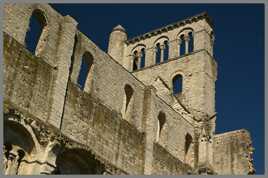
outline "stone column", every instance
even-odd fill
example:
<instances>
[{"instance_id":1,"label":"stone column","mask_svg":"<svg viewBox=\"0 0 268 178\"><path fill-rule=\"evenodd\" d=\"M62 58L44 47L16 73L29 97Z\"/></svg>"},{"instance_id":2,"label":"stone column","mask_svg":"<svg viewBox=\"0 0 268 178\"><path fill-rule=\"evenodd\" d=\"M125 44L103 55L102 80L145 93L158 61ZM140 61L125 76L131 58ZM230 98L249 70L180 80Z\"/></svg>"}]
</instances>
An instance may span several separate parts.
<instances>
[{"instance_id":1,"label":"stone column","mask_svg":"<svg viewBox=\"0 0 268 178\"><path fill-rule=\"evenodd\" d=\"M138 59L138 63L137 66L138 64L138 69L140 69L141 61L142 55L141 51L138 51L138 57L137 55Z\"/></svg>"},{"instance_id":2,"label":"stone column","mask_svg":"<svg viewBox=\"0 0 268 178\"><path fill-rule=\"evenodd\" d=\"M179 39L177 40L178 44L177 48L178 50L178 58L180 55L180 48L182 41L183 40Z\"/></svg>"},{"instance_id":3,"label":"stone column","mask_svg":"<svg viewBox=\"0 0 268 178\"><path fill-rule=\"evenodd\" d=\"M188 35L186 35L184 39L185 39L185 54L188 54L189 52L189 41L190 39Z\"/></svg>"},{"instance_id":4,"label":"stone column","mask_svg":"<svg viewBox=\"0 0 268 178\"><path fill-rule=\"evenodd\" d=\"M164 53L165 45L163 44L161 45L160 46L160 50L161 48L160 53L160 63L164 61Z\"/></svg>"},{"instance_id":5,"label":"stone column","mask_svg":"<svg viewBox=\"0 0 268 178\"><path fill-rule=\"evenodd\" d=\"M20 155L19 152L18 148L14 147L16 148L13 148L9 151L7 159L5 164L6 166L6 168L4 174L7 175L16 175L18 174L19 162L22 158L23 155Z\"/></svg>"},{"instance_id":6,"label":"stone column","mask_svg":"<svg viewBox=\"0 0 268 178\"><path fill-rule=\"evenodd\" d=\"M61 145L60 144L57 140L53 140L48 143L45 149L43 154L41 155L43 156L41 162L43 163L40 168L40 170L39 170L41 175L49 175L54 173L57 167L56 162L57 157L60 152Z\"/></svg>"},{"instance_id":7,"label":"stone column","mask_svg":"<svg viewBox=\"0 0 268 178\"><path fill-rule=\"evenodd\" d=\"M63 108L65 97L69 72L69 68L71 63L71 58L73 51L74 41L74 37L75 35L77 22L71 17L69 16L65 16L61 25L61 28L57 51L57 58L56 60L58 61L57 66L56 77L55 81L53 85L53 97L51 109L49 118L48 122L57 128L60 128L61 124L61 119L63 111Z\"/></svg>"}]
</instances>

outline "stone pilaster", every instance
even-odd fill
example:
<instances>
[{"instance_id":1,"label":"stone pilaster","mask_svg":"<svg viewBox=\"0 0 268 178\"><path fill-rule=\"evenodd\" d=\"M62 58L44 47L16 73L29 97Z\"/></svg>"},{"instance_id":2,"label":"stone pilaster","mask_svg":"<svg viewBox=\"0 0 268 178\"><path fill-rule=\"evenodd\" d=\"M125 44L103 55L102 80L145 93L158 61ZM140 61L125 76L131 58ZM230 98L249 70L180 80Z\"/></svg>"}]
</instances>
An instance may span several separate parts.
<instances>
[{"instance_id":1,"label":"stone pilaster","mask_svg":"<svg viewBox=\"0 0 268 178\"><path fill-rule=\"evenodd\" d=\"M57 62L58 60L56 79L53 88L53 100L51 108L51 112L49 118L49 123L50 123L55 126L55 127L60 128L61 123L61 119L63 111L63 108L65 97L69 72L69 68L71 63L71 58L73 51L74 41L74 37L75 35L77 22L71 17L69 16L65 16L61 25L61 32L60 34L57 52Z\"/></svg>"},{"instance_id":2,"label":"stone pilaster","mask_svg":"<svg viewBox=\"0 0 268 178\"><path fill-rule=\"evenodd\" d=\"M144 129L147 134L146 135L145 142L145 146L144 165L144 173L145 175L149 175L152 174L153 168L152 166L153 162L153 143L155 139L154 124L154 102L155 92L156 92L154 87L150 86L148 87L147 87L145 91L144 102L145 102L144 106L143 123Z\"/></svg>"}]
</instances>

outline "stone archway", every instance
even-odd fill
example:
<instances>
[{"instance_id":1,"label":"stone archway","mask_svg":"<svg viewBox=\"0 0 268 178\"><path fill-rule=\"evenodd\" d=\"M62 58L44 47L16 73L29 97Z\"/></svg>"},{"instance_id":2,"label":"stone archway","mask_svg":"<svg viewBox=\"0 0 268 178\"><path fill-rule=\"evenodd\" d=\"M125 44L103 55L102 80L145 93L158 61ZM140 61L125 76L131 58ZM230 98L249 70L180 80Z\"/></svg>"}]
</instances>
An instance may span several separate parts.
<instances>
[{"instance_id":1,"label":"stone archway","mask_svg":"<svg viewBox=\"0 0 268 178\"><path fill-rule=\"evenodd\" d=\"M17 122L9 120L5 120L4 123L4 154L3 158L4 168L3 170L5 175L23 175L30 174L31 170L31 165L29 164L32 156L33 155L35 154L36 150L35 144L31 134L29 132L24 126Z\"/></svg>"},{"instance_id":2,"label":"stone archway","mask_svg":"<svg viewBox=\"0 0 268 178\"><path fill-rule=\"evenodd\" d=\"M94 155L87 151L82 149L66 149L57 157L56 164L56 169L54 173L55 174L64 174L62 175L71 174L102 174L105 172L105 168L103 164L98 160L96 159Z\"/></svg>"}]
</instances>

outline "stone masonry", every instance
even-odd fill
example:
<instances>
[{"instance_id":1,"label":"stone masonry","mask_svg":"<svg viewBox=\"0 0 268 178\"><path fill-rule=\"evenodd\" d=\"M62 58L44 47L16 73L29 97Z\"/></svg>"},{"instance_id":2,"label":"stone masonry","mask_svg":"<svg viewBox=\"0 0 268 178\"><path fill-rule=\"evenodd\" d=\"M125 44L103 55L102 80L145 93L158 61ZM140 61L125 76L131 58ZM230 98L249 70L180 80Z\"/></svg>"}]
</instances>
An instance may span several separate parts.
<instances>
[{"instance_id":1,"label":"stone masonry","mask_svg":"<svg viewBox=\"0 0 268 178\"><path fill-rule=\"evenodd\" d=\"M120 25L116 26L112 31L109 38L108 53L104 52L87 37L77 29L78 22L70 16L62 16L47 4L5 3L4 8L3 42L4 80L4 120L3 173L9 175L70 174L152 175L183 175L196 174L241 175L253 174L252 154L253 149L249 132L244 129L215 135L216 116L215 105L215 84L217 77L217 64L213 54L214 33L212 21L206 12L149 32L131 39L127 38L127 31ZM34 54L28 50L25 41L32 16L36 16L42 27L42 32L35 50ZM86 80L83 88L78 80L84 56L88 63ZM180 90L176 92L177 77L181 77Z\"/></svg>"}]
</instances>

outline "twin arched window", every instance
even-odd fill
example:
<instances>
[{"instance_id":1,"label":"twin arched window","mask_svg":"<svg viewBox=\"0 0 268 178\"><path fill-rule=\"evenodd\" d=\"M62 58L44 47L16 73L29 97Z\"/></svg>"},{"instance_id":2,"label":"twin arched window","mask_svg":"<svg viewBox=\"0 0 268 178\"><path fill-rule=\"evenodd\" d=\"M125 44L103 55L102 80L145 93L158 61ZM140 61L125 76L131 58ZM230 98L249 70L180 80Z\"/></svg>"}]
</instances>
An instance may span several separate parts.
<instances>
[{"instance_id":1,"label":"twin arched window","mask_svg":"<svg viewBox=\"0 0 268 178\"><path fill-rule=\"evenodd\" d=\"M167 61L169 57L169 42L170 41L166 40L164 42L163 41L161 45L161 42L156 43L155 48L155 62L156 64L160 63L164 61Z\"/></svg>"},{"instance_id":2,"label":"twin arched window","mask_svg":"<svg viewBox=\"0 0 268 178\"><path fill-rule=\"evenodd\" d=\"M30 18L28 30L26 34L25 41L26 48L33 54L35 55L39 55L42 50L44 49L46 42L48 34L48 29L47 21L45 17L43 12L39 9L37 9L33 11L31 16Z\"/></svg>"},{"instance_id":3,"label":"twin arched window","mask_svg":"<svg viewBox=\"0 0 268 178\"><path fill-rule=\"evenodd\" d=\"M193 52L194 48L194 43L193 32L188 30L185 31L187 32L183 32L180 36L179 34L179 42L178 46L179 50L179 56L187 54Z\"/></svg>"},{"instance_id":4,"label":"twin arched window","mask_svg":"<svg viewBox=\"0 0 268 178\"><path fill-rule=\"evenodd\" d=\"M145 58L146 56L145 47L141 48L138 48L138 49L134 51L132 57L133 55L132 71L134 71L145 67Z\"/></svg>"}]
</instances>

